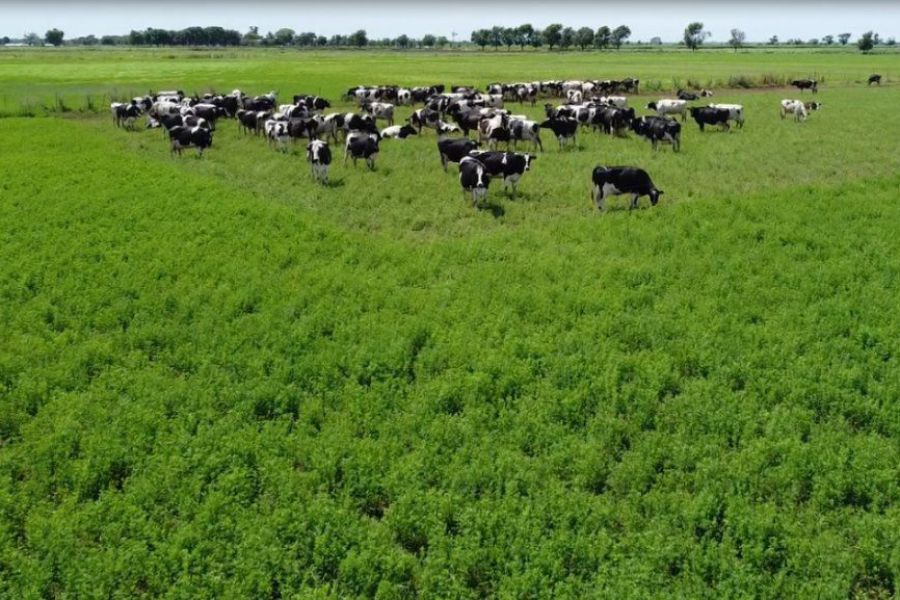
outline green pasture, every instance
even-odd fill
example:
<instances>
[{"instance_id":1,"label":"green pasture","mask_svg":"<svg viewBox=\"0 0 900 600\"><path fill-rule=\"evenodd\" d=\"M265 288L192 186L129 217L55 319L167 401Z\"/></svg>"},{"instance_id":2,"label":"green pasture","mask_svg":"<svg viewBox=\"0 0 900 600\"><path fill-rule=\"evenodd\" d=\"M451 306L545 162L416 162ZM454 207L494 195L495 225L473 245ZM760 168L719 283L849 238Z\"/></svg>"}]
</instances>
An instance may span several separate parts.
<instances>
[{"instance_id":1,"label":"green pasture","mask_svg":"<svg viewBox=\"0 0 900 600\"><path fill-rule=\"evenodd\" d=\"M747 127L719 133L684 123L683 152L653 151L646 141L582 132L576 148L561 151L550 135L514 201L493 182L487 205L475 210L460 192L455 168L442 172L432 135L383 143L373 172L336 160L328 187L314 185L300 144L281 153L223 119L205 156L173 157L159 130L116 130L104 108L0 121L0 598L456 598L895 598L900 580L900 264L897 88L890 81L896 58L837 53L483 53L416 55L395 53L191 52L151 51L0 52L5 115L41 98L95 96L165 87L337 94L355 83L423 83L637 75L643 80L716 82L734 75L820 76L822 109L800 124L778 118L778 101L796 90L716 88L716 101L744 103ZM657 207L630 211L621 197L600 214L589 199L591 169L597 164L642 166L665 193ZM858 82L878 70L890 79L879 89ZM639 112L656 91L632 99ZM511 108L538 117L541 107Z\"/></svg>"}]
</instances>

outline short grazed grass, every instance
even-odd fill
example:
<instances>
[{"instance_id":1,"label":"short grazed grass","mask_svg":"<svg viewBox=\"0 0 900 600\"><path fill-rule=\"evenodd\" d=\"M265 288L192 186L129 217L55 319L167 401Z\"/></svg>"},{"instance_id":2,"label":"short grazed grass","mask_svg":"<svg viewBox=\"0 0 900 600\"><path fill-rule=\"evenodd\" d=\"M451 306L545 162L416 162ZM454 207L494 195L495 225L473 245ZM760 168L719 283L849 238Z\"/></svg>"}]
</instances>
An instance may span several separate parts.
<instances>
[{"instance_id":1,"label":"short grazed grass","mask_svg":"<svg viewBox=\"0 0 900 600\"><path fill-rule=\"evenodd\" d=\"M900 578L900 419L898 415L898 179L896 93L891 86L869 90L846 83L818 94L825 108L800 125L777 118L782 91L724 92L715 100L744 102L749 119L743 131L702 133L686 122L683 153L652 152L645 141L584 134L577 150L560 152L551 138L513 201L492 186L489 206L476 211L462 198L454 170L441 172L432 137L384 143L375 172L335 164L328 189L314 185L301 153L280 154L222 120L213 147L203 158L172 158L159 131L116 131L105 116L0 119L0 519L0 597L243 598L548 598L746 597L889 598ZM597 164L640 164L666 193L653 210L624 211L624 198L600 215L589 202L589 171ZM68 75L101 89L111 82L96 73L109 67L76 55L85 68ZM199 61L174 61L187 83L208 77ZM662 55L637 58L635 69L658 70ZM339 56L331 70L345 74L361 67ZM248 57L241 55L223 81L237 81ZM457 73L449 68L425 74L448 83ZM394 56L350 54L378 65ZM334 89L356 82L333 75Z\"/></svg>"}]
</instances>

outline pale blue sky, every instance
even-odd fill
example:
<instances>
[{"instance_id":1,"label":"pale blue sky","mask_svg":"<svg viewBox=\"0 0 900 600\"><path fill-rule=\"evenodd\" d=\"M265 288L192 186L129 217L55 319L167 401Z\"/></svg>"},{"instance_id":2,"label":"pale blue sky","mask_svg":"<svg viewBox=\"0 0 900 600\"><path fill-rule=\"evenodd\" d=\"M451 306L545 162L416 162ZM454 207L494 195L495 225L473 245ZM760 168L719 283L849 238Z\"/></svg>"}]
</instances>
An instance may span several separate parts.
<instances>
[{"instance_id":1,"label":"pale blue sky","mask_svg":"<svg viewBox=\"0 0 900 600\"><path fill-rule=\"evenodd\" d=\"M900 2L810 2L805 0L780 2L721 1L679 2L640 1L590 2L516 0L502 2L459 0L433 2L429 0L348 2L337 0L311 3L262 0L247 2L192 0L176 3L169 0L66 2L12 0L4 3L0 15L0 35L19 36L28 31L42 33L53 26L64 30L68 38L89 34L118 34L150 26L176 30L193 25L217 25L242 31L255 24L263 32L283 27L329 35L365 28L371 37L395 37L403 32L416 38L426 33L450 36L455 30L458 40L467 39L473 29L495 25L509 26L529 22L539 28L555 21L572 27L627 24L632 30L632 39L646 41L657 35L670 42L679 39L686 23L699 19L713 35L712 40L727 40L731 27L743 28L749 41L764 41L774 34L783 40L794 37L805 39L851 31L854 39L869 29L880 33L883 38L900 37Z\"/></svg>"}]
</instances>

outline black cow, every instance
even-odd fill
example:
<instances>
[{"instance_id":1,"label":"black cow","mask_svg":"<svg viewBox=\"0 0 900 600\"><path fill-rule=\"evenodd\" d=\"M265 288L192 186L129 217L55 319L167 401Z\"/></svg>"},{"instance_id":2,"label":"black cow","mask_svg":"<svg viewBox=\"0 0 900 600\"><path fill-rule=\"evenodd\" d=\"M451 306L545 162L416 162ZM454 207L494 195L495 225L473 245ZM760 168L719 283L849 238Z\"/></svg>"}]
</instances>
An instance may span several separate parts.
<instances>
[{"instance_id":1,"label":"black cow","mask_svg":"<svg viewBox=\"0 0 900 600\"><path fill-rule=\"evenodd\" d=\"M797 87L801 92L806 89L811 89L814 94L817 93L817 80L813 79L802 79L798 80L793 80L790 85Z\"/></svg>"},{"instance_id":2,"label":"black cow","mask_svg":"<svg viewBox=\"0 0 900 600\"><path fill-rule=\"evenodd\" d=\"M201 127L190 128L185 126L177 126L168 131L171 143L171 152L181 155L183 149L193 147L198 148L198 157L201 157L204 150L212 145L212 135L210 131Z\"/></svg>"},{"instance_id":3,"label":"black cow","mask_svg":"<svg viewBox=\"0 0 900 600\"><path fill-rule=\"evenodd\" d=\"M215 130L215 125L218 118L226 115L225 109L212 104L201 103L192 107L193 114L198 117L206 120L210 125L210 130Z\"/></svg>"},{"instance_id":4,"label":"black cow","mask_svg":"<svg viewBox=\"0 0 900 600\"><path fill-rule=\"evenodd\" d=\"M478 160L470 156L462 157L459 165L460 169L459 177L464 196L468 193L472 194L473 206L477 206L480 199L486 197L490 181L490 177L485 166Z\"/></svg>"},{"instance_id":5,"label":"black cow","mask_svg":"<svg viewBox=\"0 0 900 600\"><path fill-rule=\"evenodd\" d=\"M882 77L880 74L873 74L869 76L867 85L870 85L874 83L880 86L881 81Z\"/></svg>"},{"instance_id":6,"label":"black cow","mask_svg":"<svg viewBox=\"0 0 900 600\"><path fill-rule=\"evenodd\" d=\"M731 115L730 110L710 107L694 107L690 109L691 116L697 123L702 132L706 125L719 125L721 129L726 131L730 130L730 125L728 122Z\"/></svg>"},{"instance_id":7,"label":"black cow","mask_svg":"<svg viewBox=\"0 0 900 600\"><path fill-rule=\"evenodd\" d=\"M632 119L631 124L631 128L636 134L645 138L651 141L653 149L656 150L660 142L667 143L671 143L675 152L680 151L680 142L681 124L676 121L664 117L650 116L643 117Z\"/></svg>"},{"instance_id":8,"label":"black cow","mask_svg":"<svg viewBox=\"0 0 900 600\"><path fill-rule=\"evenodd\" d=\"M557 137L561 150L565 140L571 139L574 146L578 125L578 121L574 119L566 117L560 118L551 118L541 123L539 127L552 130L554 134Z\"/></svg>"},{"instance_id":9,"label":"black cow","mask_svg":"<svg viewBox=\"0 0 900 600\"><path fill-rule=\"evenodd\" d=\"M525 172L529 171L531 164L538 157L526 154L493 151L485 152L473 151L469 155L482 163L491 177L502 177L504 182L504 189L508 186L512 188L512 197L516 198L516 185Z\"/></svg>"},{"instance_id":10,"label":"black cow","mask_svg":"<svg viewBox=\"0 0 900 600\"><path fill-rule=\"evenodd\" d=\"M437 145L443 169L447 172L447 167L449 162L459 163L461 160L469 155L471 151L475 150L478 146L476 142L468 139L445 139L437 141Z\"/></svg>"},{"instance_id":11,"label":"black cow","mask_svg":"<svg viewBox=\"0 0 900 600\"><path fill-rule=\"evenodd\" d=\"M632 198L630 209L638 207L638 198L645 195L650 197L653 207L657 204L659 196L664 193L656 188L646 171L639 168L624 166L609 167L597 166L592 173L593 192L595 204L599 210L603 210L605 199L612 195L631 194Z\"/></svg>"},{"instance_id":12,"label":"black cow","mask_svg":"<svg viewBox=\"0 0 900 600\"><path fill-rule=\"evenodd\" d=\"M695 101L699 99L699 95L698 94L681 89L677 90L677 98L681 100L691 101Z\"/></svg>"},{"instance_id":13,"label":"black cow","mask_svg":"<svg viewBox=\"0 0 900 600\"><path fill-rule=\"evenodd\" d=\"M632 92L636 94L639 93L639 87L640 79L632 78L628 77L630 78L626 78L620 82L620 88L625 92Z\"/></svg>"},{"instance_id":14,"label":"black cow","mask_svg":"<svg viewBox=\"0 0 900 600\"><path fill-rule=\"evenodd\" d=\"M597 108L591 123L594 127L601 127L605 133L623 136L624 132L635 117L635 113L633 108L626 108L628 109L607 106Z\"/></svg>"},{"instance_id":15,"label":"black cow","mask_svg":"<svg viewBox=\"0 0 900 600\"><path fill-rule=\"evenodd\" d=\"M357 159L365 159L367 165L370 170L374 170L374 162L379 150L378 135L374 134L359 132L349 134L346 141L344 160L345 164L348 157L352 158L355 167Z\"/></svg>"}]
</instances>

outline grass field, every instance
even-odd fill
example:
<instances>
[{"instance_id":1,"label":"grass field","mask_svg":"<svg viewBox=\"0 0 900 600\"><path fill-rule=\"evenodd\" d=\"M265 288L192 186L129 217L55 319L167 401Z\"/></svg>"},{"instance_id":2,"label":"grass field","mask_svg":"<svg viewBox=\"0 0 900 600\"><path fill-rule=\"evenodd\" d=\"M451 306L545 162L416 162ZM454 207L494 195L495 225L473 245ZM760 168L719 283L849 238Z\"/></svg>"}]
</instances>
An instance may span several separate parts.
<instances>
[{"instance_id":1,"label":"grass field","mask_svg":"<svg viewBox=\"0 0 900 600\"><path fill-rule=\"evenodd\" d=\"M375 172L335 164L330 188L315 186L301 152L278 153L223 120L205 157L172 158L159 131L116 131L106 113L0 118L0 598L891 598L900 583L900 320L898 88L855 83L874 71L891 76L896 57L828 53L553 55L414 56L390 53L222 53L217 59L167 60L181 51L161 51L0 53L0 79L10 115L37 99L171 86L330 94L361 82L433 83L635 74L646 80L820 74L824 108L802 124L779 120L776 103L796 91L717 89L716 101L745 103L748 123L742 131L702 133L686 122L682 153L652 152L647 142L585 133L576 150L559 151L551 138L513 201L492 185L489 205L477 211L462 199L455 171L441 172L432 136L383 144ZM656 208L627 212L622 198L601 215L589 201L590 171L597 163L642 165L666 193Z\"/></svg>"}]
</instances>

